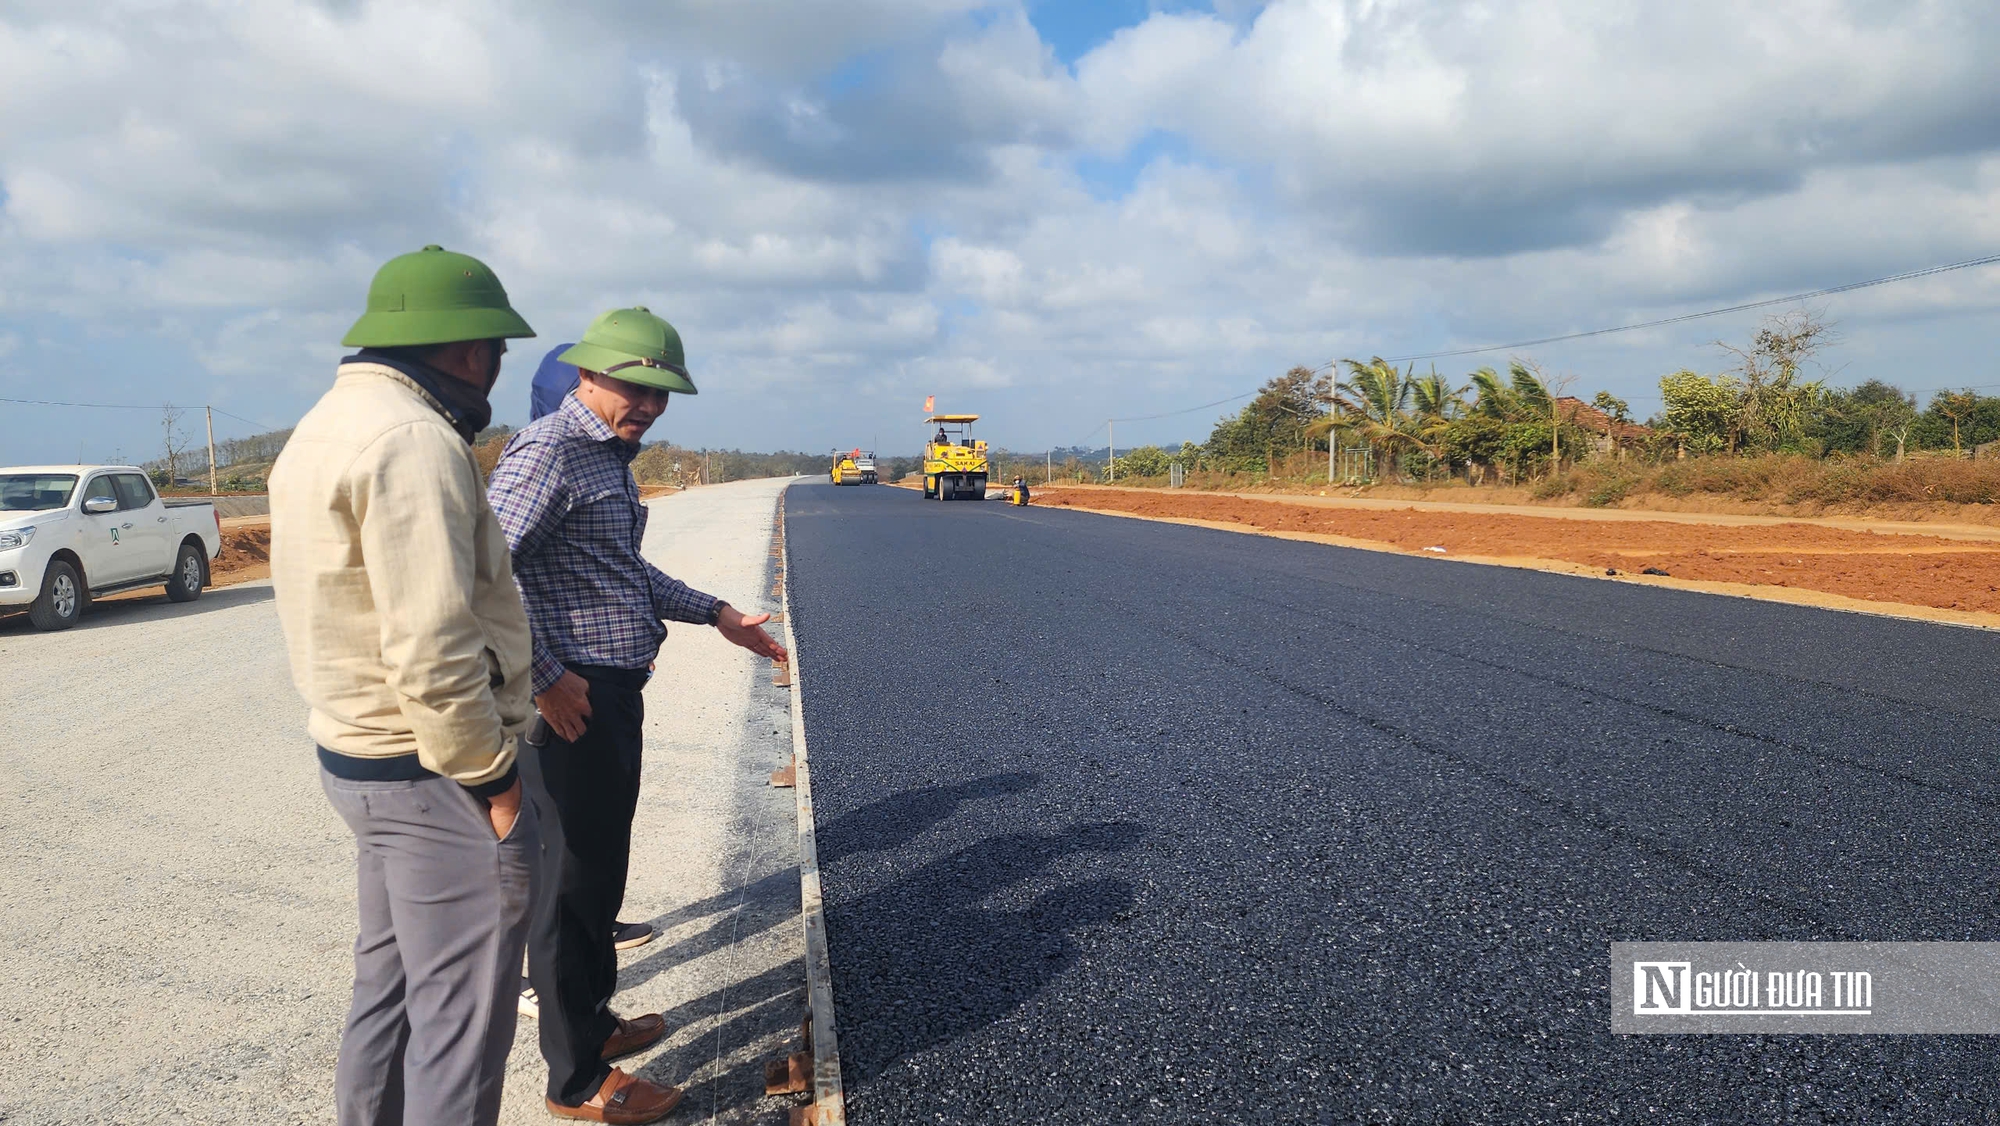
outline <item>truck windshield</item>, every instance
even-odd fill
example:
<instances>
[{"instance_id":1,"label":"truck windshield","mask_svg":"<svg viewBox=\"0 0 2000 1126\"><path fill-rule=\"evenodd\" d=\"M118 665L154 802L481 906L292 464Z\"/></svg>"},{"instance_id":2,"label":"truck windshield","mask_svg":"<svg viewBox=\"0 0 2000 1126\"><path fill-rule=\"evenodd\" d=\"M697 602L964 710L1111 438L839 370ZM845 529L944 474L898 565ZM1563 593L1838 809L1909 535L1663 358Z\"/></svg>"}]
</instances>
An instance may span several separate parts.
<instances>
[{"instance_id":1,"label":"truck windshield","mask_svg":"<svg viewBox=\"0 0 2000 1126\"><path fill-rule=\"evenodd\" d=\"M61 509L67 505L78 479L74 474L0 474L0 512L39 511Z\"/></svg>"}]
</instances>

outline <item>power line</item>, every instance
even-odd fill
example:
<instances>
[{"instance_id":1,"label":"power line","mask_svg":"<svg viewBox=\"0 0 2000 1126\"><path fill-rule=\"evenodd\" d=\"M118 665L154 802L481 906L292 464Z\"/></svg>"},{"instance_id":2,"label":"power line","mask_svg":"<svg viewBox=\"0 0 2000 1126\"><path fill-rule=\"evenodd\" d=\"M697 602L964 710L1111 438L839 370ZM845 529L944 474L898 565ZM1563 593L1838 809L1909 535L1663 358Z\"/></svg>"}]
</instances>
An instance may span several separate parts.
<instances>
[{"instance_id":1,"label":"power line","mask_svg":"<svg viewBox=\"0 0 2000 1126\"><path fill-rule=\"evenodd\" d=\"M1119 422L1132 422L1156 420L1192 413L1254 396L1258 392L1250 391L1192 407L1151 415L1113 418L1102 421L1080 440L1069 448L1082 448L1083 442L1088 440L1104 429L1107 425Z\"/></svg>"},{"instance_id":2,"label":"power line","mask_svg":"<svg viewBox=\"0 0 2000 1126\"><path fill-rule=\"evenodd\" d=\"M1785 296L1632 324L1596 329L1504 344L1386 357L1384 361L1396 363L1471 355L1496 351L1504 351L1676 324L1731 313L1805 301L1817 298L1979 266L2000 263L2000 253L1978 258Z\"/></svg>"},{"instance_id":3,"label":"power line","mask_svg":"<svg viewBox=\"0 0 2000 1126\"><path fill-rule=\"evenodd\" d=\"M33 405L98 409L128 409L157 410L161 409L161 404L140 405L122 404L79 403L0 397L0 402Z\"/></svg>"},{"instance_id":4,"label":"power line","mask_svg":"<svg viewBox=\"0 0 2000 1126\"><path fill-rule=\"evenodd\" d=\"M1144 416L1126 417L1108 419L1107 422L1131 422L1155 420L1195 412L1253 396L1258 393L1253 391L1240 394L1200 405L1179 410Z\"/></svg>"},{"instance_id":5,"label":"power line","mask_svg":"<svg viewBox=\"0 0 2000 1126\"><path fill-rule=\"evenodd\" d=\"M267 430L272 431L280 430L285 428L268 423L250 419L232 413L219 408L209 407L214 413L253 425L263 427Z\"/></svg>"},{"instance_id":6,"label":"power line","mask_svg":"<svg viewBox=\"0 0 2000 1126\"><path fill-rule=\"evenodd\" d=\"M0 397L0 402L33 405L94 409L161 410L166 404L116 404L84 403ZM247 418L222 409L203 404L204 408L223 416L271 431L285 429L266 422ZM192 406L178 409L196 409Z\"/></svg>"}]
</instances>

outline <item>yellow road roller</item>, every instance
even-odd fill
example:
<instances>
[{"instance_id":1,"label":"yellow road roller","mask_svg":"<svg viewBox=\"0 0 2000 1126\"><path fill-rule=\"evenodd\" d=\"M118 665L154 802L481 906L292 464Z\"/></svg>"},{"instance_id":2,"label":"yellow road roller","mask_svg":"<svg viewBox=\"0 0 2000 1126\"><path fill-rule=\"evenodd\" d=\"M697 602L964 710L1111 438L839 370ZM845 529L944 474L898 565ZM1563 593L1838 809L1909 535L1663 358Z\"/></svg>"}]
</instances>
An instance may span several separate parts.
<instances>
[{"instance_id":1,"label":"yellow road roller","mask_svg":"<svg viewBox=\"0 0 2000 1126\"><path fill-rule=\"evenodd\" d=\"M924 495L926 499L983 501L986 497L988 466L987 443L972 437L970 427L980 416L970 414L934 414L925 419L927 428L935 427L924 448Z\"/></svg>"}]
</instances>

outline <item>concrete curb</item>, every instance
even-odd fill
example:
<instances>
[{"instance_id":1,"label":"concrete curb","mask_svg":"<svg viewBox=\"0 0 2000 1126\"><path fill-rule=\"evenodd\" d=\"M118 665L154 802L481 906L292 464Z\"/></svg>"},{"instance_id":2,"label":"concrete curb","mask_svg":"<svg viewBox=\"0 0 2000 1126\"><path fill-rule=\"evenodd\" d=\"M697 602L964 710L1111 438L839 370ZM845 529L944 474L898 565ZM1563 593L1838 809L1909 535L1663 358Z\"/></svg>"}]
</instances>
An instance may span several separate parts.
<instances>
[{"instance_id":1,"label":"concrete curb","mask_svg":"<svg viewBox=\"0 0 2000 1126\"><path fill-rule=\"evenodd\" d=\"M784 493L779 494L778 527L784 544L781 559L785 577L782 598L786 644L791 656L790 688L801 889L801 912L804 928L812 1067L812 1104L793 1112L793 1126L845 1126L844 1097L835 1027L828 941L818 863L808 748L803 713L799 650L790 595L789 538L784 529Z\"/></svg>"}]
</instances>

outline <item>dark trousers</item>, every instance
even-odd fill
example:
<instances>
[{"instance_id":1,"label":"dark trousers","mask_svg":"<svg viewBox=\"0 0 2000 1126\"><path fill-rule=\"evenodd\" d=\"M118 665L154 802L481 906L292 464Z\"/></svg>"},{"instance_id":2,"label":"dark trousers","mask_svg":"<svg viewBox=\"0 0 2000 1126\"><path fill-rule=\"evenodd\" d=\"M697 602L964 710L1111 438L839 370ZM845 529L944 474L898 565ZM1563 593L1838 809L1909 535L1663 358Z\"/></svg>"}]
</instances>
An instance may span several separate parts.
<instances>
[{"instance_id":1,"label":"dark trousers","mask_svg":"<svg viewBox=\"0 0 2000 1126\"><path fill-rule=\"evenodd\" d=\"M592 716L581 739L566 743L539 719L521 751L520 766L526 792L540 809L542 848L528 947L529 979L538 997L540 1049L550 1069L547 1097L565 1105L578 1106L594 1095L611 1069L600 1057L604 1043L618 1028L609 1006L618 979L613 930L627 879L631 832L640 787L644 672L571 667L588 681Z\"/></svg>"}]
</instances>

